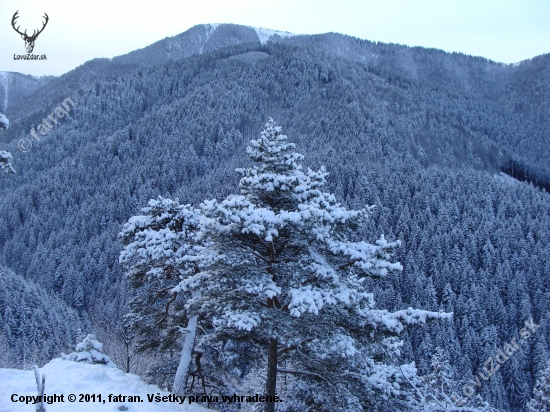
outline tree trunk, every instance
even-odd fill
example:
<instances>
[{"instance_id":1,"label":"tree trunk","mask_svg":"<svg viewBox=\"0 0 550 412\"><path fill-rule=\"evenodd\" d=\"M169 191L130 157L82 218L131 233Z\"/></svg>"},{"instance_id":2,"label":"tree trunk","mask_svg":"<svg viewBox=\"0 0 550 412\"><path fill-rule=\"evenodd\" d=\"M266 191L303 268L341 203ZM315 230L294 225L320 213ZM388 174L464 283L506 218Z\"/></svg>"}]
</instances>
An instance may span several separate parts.
<instances>
[{"instance_id":1,"label":"tree trunk","mask_svg":"<svg viewBox=\"0 0 550 412\"><path fill-rule=\"evenodd\" d=\"M184 344L182 349L180 361L176 373L172 392L176 395L184 395L192 360L192 356L195 340L198 321L198 317L196 315L189 319L187 328L188 332L186 334Z\"/></svg>"},{"instance_id":2,"label":"tree trunk","mask_svg":"<svg viewBox=\"0 0 550 412\"><path fill-rule=\"evenodd\" d=\"M40 400L41 401L36 403L35 408L36 412L46 412L46 410L44 406L44 399L43 399L45 388L45 375L40 376L40 374L39 369L37 365L34 365L33 367L35 374L36 384L37 382L38 395Z\"/></svg>"},{"instance_id":3,"label":"tree trunk","mask_svg":"<svg viewBox=\"0 0 550 412\"><path fill-rule=\"evenodd\" d=\"M277 373L278 351L277 353L278 343L278 338L270 338L268 353L267 377L266 382L266 395L273 399L276 393ZM266 402L265 407L265 412L275 412L275 402Z\"/></svg>"}]
</instances>

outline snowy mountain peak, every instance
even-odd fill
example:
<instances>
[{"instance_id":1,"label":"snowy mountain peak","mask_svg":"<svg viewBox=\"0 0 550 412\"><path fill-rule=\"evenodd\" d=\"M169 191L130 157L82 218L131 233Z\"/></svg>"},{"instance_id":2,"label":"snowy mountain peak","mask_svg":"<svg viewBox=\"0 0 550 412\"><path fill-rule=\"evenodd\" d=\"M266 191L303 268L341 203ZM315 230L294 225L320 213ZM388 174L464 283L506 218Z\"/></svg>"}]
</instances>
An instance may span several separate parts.
<instances>
[{"instance_id":1,"label":"snowy mountain peak","mask_svg":"<svg viewBox=\"0 0 550 412\"><path fill-rule=\"evenodd\" d=\"M289 33L291 32L273 30L269 29L261 28L250 26L244 26L254 30L258 37L261 44L264 45L275 35L282 37L291 37L299 34ZM205 42L206 43L212 35L219 27L224 25L224 23L212 23L208 24L203 24L207 32L207 36Z\"/></svg>"}]
</instances>

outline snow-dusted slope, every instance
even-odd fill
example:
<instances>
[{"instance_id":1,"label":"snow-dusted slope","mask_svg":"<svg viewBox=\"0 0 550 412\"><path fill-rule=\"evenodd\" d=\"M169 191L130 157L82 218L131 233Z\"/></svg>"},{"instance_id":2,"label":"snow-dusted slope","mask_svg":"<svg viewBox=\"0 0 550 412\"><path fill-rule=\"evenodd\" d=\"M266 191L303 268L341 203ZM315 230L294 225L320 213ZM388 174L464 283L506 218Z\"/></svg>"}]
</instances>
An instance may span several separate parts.
<instances>
[{"instance_id":1,"label":"snow-dusted slope","mask_svg":"<svg viewBox=\"0 0 550 412\"><path fill-rule=\"evenodd\" d=\"M272 36L277 35L281 37L287 37L296 36L297 34L290 33L288 32L276 31L268 29L252 27L255 30L262 45L266 44L270 39Z\"/></svg>"},{"instance_id":2,"label":"snow-dusted slope","mask_svg":"<svg viewBox=\"0 0 550 412\"><path fill-rule=\"evenodd\" d=\"M15 72L4 72L0 71L0 112L5 112L10 107L16 104L34 93L34 92L54 78L54 76L43 76L39 77L35 76L27 75Z\"/></svg>"},{"instance_id":3,"label":"snow-dusted slope","mask_svg":"<svg viewBox=\"0 0 550 412\"><path fill-rule=\"evenodd\" d=\"M193 403L189 404L186 400L182 405L174 402L148 402L147 394L166 396L170 393L162 392L157 386L145 384L137 375L127 374L118 369L100 365L86 364L60 359L54 359L40 369L40 373L45 375L45 395L64 395L64 402L54 403L45 405L47 412L116 412L124 409L130 412L161 412L180 411L193 412L206 412L210 410ZM12 396L16 395L15 400L21 396L37 396L37 389L33 371L12 369L0 369L0 412L27 412L35 410L33 405L22 402L12 402ZM100 395L105 402L78 402L81 394ZM126 396L126 401L108 402L109 394ZM140 396L142 402L128 402L128 396ZM76 402L69 402L67 398L71 394L76 395Z\"/></svg>"},{"instance_id":4,"label":"snow-dusted slope","mask_svg":"<svg viewBox=\"0 0 550 412\"><path fill-rule=\"evenodd\" d=\"M203 24L195 26L185 32L170 38L166 38L142 49L136 50L127 54L113 58L113 62L117 63L160 64L165 61L182 59L194 55L209 53L226 47L259 42L264 45L274 37L286 38L297 35L292 33L248 26L221 24Z\"/></svg>"},{"instance_id":5,"label":"snow-dusted slope","mask_svg":"<svg viewBox=\"0 0 550 412\"><path fill-rule=\"evenodd\" d=\"M176 60L195 55L212 52L230 46L258 41L258 37L253 28L249 27L230 24L205 24L195 26L184 32L176 36L164 39L142 49L136 50L125 55L119 56L113 58L113 63L134 64L144 64L148 65L157 64L161 64L166 61Z\"/></svg>"},{"instance_id":6,"label":"snow-dusted slope","mask_svg":"<svg viewBox=\"0 0 550 412\"><path fill-rule=\"evenodd\" d=\"M199 53L200 54L202 54L203 53L204 45L207 43L211 36L216 30L219 25L220 24L208 24L204 25L206 32L205 40L204 41L200 48Z\"/></svg>"}]
</instances>

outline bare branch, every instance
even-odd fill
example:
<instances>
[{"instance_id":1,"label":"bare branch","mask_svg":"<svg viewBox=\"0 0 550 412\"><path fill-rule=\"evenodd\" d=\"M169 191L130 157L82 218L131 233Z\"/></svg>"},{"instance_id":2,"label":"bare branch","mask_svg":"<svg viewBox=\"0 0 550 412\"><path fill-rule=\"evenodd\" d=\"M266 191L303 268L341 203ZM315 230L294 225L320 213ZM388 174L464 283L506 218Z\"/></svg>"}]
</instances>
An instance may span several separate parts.
<instances>
[{"instance_id":1,"label":"bare branch","mask_svg":"<svg viewBox=\"0 0 550 412\"><path fill-rule=\"evenodd\" d=\"M265 258L253 250L239 243L238 246L247 251L253 254L253 255L261 260L266 263L269 263L268 259Z\"/></svg>"},{"instance_id":2,"label":"bare branch","mask_svg":"<svg viewBox=\"0 0 550 412\"><path fill-rule=\"evenodd\" d=\"M358 261L352 261L338 267L338 270L342 270L345 269L345 268L350 266L357 262Z\"/></svg>"},{"instance_id":3,"label":"bare branch","mask_svg":"<svg viewBox=\"0 0 550 412\"><path fill-rule=\"evenodd\" d=\"M169 308L172 302L173 303L177 297L178 292L174 292L173 296L171 300L167 302L164 316L163 317L159 322L157 322L156 326L158 326L167 319L168 315Z\"/></svg>"},{"instance_id":4,"label":"bare branch","mask_svg":"<svg viewBox=\"0 0 550 412\"><path fill-rule=\"evenodd\" d=\"M174 288L173 287L169 287L164 289L163 289L159 291L158 292L154 299L152 301L150 305L145 308L145 311L149 310L155 303L158 298L159 298L161 294L170 290Z\"/></svg>"},{"instance_id":5,"label":"bare branch","mask_svg":"<svg viewBox=\"0 0 550 412\"><path fill-rule=\"evenodd\" d=\"M318 380L321 380L325 382L330 386L333 387L333 386L327 379L320 375L315 373L290 369L282 368L277 368L277 371L281 373L285 373L297 375L304 375L309 376Z\"/></svg>"},{"instance_id":6,"label":"bare branch","mask_svg":"<svg viewBox=\"0 0 550 412\"><path fill-rule=\"evenodd\" d=\"M295 350L301 347L307 343L312 341L313 339L314 338L310 338L306 340L305 340L298 345L293 345L286 347L282 349L278 352L278 356L285 353L290 351Z\"/></svg>"}]
</instances>

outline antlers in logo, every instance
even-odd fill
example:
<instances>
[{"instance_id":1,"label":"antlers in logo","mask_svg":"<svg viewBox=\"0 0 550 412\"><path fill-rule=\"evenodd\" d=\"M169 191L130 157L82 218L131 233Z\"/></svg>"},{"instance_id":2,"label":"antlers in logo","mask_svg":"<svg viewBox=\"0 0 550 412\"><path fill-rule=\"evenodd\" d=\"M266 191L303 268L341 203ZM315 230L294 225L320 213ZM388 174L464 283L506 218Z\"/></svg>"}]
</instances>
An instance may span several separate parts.
<instances>
[{"instance_id":1,"label":"antlers in logo","mask_svg":"<svg viewBox=\"0 0 550 412\"><path fill-rule=\"evenodd\" d=\"M32 53L34 48L34 44L39 34L43 31L47 24L49 20L48 14L44 13L45 22L43 22L43 26L39 31L34 30L32 36L27 36L27 30L24 32L19 31L19 26L16 28L15 26L16 20L19 16L18 15L18 11L12 16L12 26L17 33L21 35L21 36L25 42L25 46L28 53Z\"/></svg>"}]
</instances>

